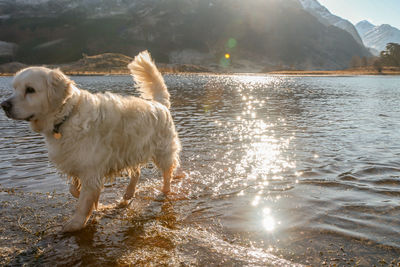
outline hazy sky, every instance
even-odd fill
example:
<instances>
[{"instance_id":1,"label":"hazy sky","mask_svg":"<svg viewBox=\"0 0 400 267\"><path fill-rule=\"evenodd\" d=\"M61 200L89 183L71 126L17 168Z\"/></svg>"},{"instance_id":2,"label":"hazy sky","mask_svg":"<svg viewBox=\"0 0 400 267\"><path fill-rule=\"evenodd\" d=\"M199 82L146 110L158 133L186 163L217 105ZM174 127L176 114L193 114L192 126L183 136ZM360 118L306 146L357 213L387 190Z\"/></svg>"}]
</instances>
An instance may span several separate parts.
<instances>
[{"instance_id":1,"label":"hazy sky","mask_svg":"<svg viewBox=\"0 0 400 267\"><path fill-rule=\"evenodd\" d=\"M399 29L400 29L400 0L318 0L321 4L325 6L332 13L348 20L355 24L360 21L365 19L369 21L375 25L385 24L389 24Z\"/></svg>"}]
</instances>

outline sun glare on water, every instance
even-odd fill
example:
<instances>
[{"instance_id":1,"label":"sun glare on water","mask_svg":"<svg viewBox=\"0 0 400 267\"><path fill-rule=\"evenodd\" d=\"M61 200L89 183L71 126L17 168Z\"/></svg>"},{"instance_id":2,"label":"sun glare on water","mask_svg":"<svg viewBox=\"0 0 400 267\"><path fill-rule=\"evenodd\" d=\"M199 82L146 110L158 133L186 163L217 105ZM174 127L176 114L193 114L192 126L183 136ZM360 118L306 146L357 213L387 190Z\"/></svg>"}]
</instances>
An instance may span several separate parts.
<instances>
[{"instance_id":1,"label":"sun glare on water","mask_svg":"<svg viewBox=\"0 0 400 267\"><path fill-rule=\"evenodd\" d=\"M293 178L295 173L294 169L297 165L285 153L289 148L295 136L281 136L277 135L276 128L285 126L286 122L284 118L274 116L266 114L265 109L268 105L269 100L268 97L260 98L258 90L272 90L274 83L280 82L281 77L253 76L248 76L236 76L235 79L239 80L239 86L235 88L241 107L234 116L235 121L225 128L226 129L225 136L229 136L229 140L235 140L235 142L240 142L241 149L243 153L234 162L234 170L235 176L242 177L241 182L243 186L252 188L248 192L244 191L240 191L240 196L247 196L251 198L249 203L253 211L257 214L254 222L258 224L267 232L275 232L279 223L273 215L272 210L281 199L281 194L273 194L269 193L280 191L282 186L288 184L283 180L287 179L285 173L293 171Z\"/></svg>"},{"instance_id":2,"label":"sun glare on water","mask_svg":"<svg viewBox=\"0 0 400 267\"><path fill-rule=\"evenodd\" d=\"M263 226L266 231L271 232L275 229L275 220L272 216L271 214L271 210L269 208L265 208L263 209L263 213L262 224Z\"/></svg>"}]
</instances>

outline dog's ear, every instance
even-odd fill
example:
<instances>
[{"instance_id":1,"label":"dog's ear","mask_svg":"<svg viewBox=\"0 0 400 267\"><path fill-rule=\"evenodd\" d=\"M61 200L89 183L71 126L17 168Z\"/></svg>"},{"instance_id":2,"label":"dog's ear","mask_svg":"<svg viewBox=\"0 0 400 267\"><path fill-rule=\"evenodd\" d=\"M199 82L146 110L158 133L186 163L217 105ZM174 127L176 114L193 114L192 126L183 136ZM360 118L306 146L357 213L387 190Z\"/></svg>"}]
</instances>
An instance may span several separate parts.
<instances>
[{"instance_id":1,"label":"dog's ear","mask_svg":"<svg viewBox=\"0 0 400 267\"><path fill-rule=\"evenodd\" d=\"M72 90L71 86L75 83L71 80L58 69L53 69L55 70L51 70L48 74L47 80L48 88L48 96L50 107L55 108L56 108L63 104L67 98L71 95Z\"/></svg>"}]
</instances>

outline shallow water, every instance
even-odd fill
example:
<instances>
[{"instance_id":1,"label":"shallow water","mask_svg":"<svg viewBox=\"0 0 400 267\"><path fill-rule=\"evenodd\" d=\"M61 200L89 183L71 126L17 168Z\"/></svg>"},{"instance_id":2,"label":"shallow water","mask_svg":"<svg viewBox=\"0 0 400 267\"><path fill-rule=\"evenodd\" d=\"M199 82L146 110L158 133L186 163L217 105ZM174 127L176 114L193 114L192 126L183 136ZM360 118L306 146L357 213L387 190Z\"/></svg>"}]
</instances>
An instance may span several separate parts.
<instances>
[{"instance_id":1,"label":"shallow water","mask_svg":"<svg viewBox=\"0 0 400 267\"><path fill-rule=\"evenodd\" d=\"M159 191L162 177L151 166L143 171L136 197L128 209L115 208L115 201L121 197L127 180L119 179L105 188L100 200L105 205L94 215L87 228L75 234L63 235L59 233L60 227L72 213L76 201L67 194L67 186L47 159L47 153L42 138L29 130L27 123L11 121L0 113L0 194L2 222L0 228L1 264L18 265L22 264L97 265L106 264L224 266L313 264L317 266L326 264L370 266L374 264L399 264L400 246L400 77L384 76L340 77L305 77L236 75L165 75L172 98L172 111L183 147L182 166L189 176L172 185L177 195L166 199ZM101 77L73 77L79 86L94 92L109 90L127 95L134 93L130 76L105 76ZM11 78L0 77L0 90L4 99L10 92Z\"/></svg>"}]
</instances>

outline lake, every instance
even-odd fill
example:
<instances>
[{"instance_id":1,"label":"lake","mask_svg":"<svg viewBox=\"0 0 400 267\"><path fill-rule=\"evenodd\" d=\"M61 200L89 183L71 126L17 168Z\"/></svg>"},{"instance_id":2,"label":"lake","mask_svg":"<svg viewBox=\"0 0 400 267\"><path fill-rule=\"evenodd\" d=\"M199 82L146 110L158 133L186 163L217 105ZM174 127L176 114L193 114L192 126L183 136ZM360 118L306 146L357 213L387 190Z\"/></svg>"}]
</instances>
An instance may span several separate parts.
<instances>
[{"instance_id":1,"label":"lake","mask_svg":"<svg viewBox=\"0 0 400 267\"><path fill-rule=\"evenodd\" d=\"M182 144L181 164L188 177L172 184L177 196L165 198L159 191L162 184L161 176L151 164L143 171L134 200L128 208L122 209L114 206L129 181L121 178L105 187L100 200L104 205L95 213L85 229L77 233L64 235L60 233L61 226L72 214L76 201L68 194L68 185L48 160L44 142L40 135L30 132L27 122L14 122L0 112L0 197L1 213L0 265L41 265L102 266L106 265L231 266L340 265L363 266L400 264L400 76L308 77L249 75L164 75L171 94L172 111ZM130 76L94 76L90 77L72 77L81 88L94 92L112 91L125 95L136 94ZM11 77L0 77L0 90L3 100L11 93Z\"/></svg>"}]
</instances>

